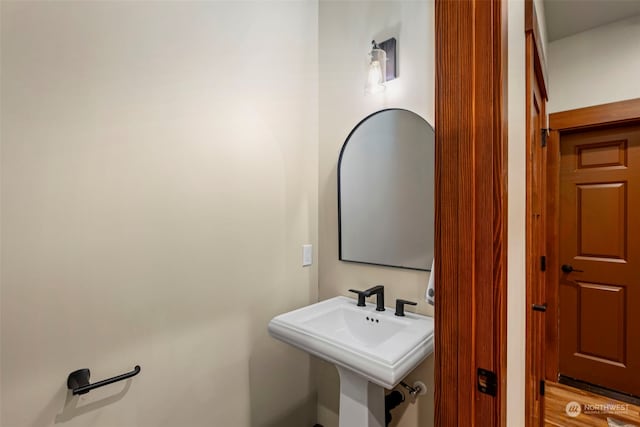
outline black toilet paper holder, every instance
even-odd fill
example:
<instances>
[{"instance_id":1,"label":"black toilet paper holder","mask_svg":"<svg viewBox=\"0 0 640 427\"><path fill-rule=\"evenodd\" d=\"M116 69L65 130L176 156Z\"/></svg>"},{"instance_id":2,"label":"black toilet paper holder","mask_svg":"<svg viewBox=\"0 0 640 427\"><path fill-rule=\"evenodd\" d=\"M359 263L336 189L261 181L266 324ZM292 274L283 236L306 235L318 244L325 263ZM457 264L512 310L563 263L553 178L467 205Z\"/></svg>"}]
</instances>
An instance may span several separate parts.
<instances>
[{"instance_id":1,"label":"black toilet paper holder","mask_svg":"<svg viewBox=\"0 0 640 427\"><path fill-rule=\"evenodd\" d=\"M67 384L68 389L72 390L72 394L75 395L85 394L94 389L120 381L130 378L138 374L141 370L141 366L136 365L132 371L107 379L91 384L89 381L91 373L89 369L83 369L77 370L69 374Z\"/></svg>"}]
</instances>

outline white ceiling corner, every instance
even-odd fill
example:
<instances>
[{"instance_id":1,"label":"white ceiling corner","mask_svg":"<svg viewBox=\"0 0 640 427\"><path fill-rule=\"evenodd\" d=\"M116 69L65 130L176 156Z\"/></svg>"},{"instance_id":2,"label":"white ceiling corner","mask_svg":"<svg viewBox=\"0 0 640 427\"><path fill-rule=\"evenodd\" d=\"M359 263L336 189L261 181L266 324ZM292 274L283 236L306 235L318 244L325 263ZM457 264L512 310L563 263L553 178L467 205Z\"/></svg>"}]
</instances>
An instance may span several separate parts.
<instances>
[{"instance_id":1,"label":"white ceiling corner","mask_svg":"<svg viewBox=\"0 0 640 427\"><path fill-rule=\"evenodd\" d=\"M640 15L640 0L544 0L544 11L547 35L549 42L559 39L636 15Z\"/></svg>"}]
</instances>

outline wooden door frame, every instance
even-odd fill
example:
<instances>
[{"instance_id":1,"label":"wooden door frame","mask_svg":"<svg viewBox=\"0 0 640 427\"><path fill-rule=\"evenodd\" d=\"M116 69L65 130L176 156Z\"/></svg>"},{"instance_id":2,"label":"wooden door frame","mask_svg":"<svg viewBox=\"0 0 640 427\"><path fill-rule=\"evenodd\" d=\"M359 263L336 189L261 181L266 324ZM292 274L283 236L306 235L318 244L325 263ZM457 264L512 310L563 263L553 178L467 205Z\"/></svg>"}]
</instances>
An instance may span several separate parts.
<instances>
[{"instance_id":1,"label":"wooden door frame","mask_svg":"<svg viewBox=\"0 0 640 427\"><path fill-rule=\"evenodd\" d=\"M439 427L490 426L506 426L506 345L507 167L506 145L507 103L507 31L507 0L435 0L436 65L435 116L436 150L435 277L436 290L435 321L435 423ZM496 397L479 392L478 368L494 372L497 376Z\"/></svg>"},{"instance_id":2,"label":"wooden door frame","mask_svg":"<svg viewBox=\"0 0 640 427\"><path fill-rule=\"evenodd\" d=\"M559 314L558 310L560 269L559 262L559 245L558 230L559 224L560 170L560 136L565 132L579 130L584 130L606 126L640 123L640 98L633 99L549 114L549 122L551 130L548 145L549 154L548 163L547 209L550 214L548 219L555 231L548 236L547 246L549 274L546 288L548 309L547 308L546 345L546 379L557 383L559 375Z\"/></svg>"},{"instance_id":3,"label":"wooden door frame","mask_svg":"<svg viewBox=\"0 0 640 427\"><path fill-rule=\"evenodd\" d=\"M526 282L526 303L524 308L526 321L525 356L526 361L525 402L525 426L533 426L536 417L535 410L535 391L539 394L540 390L533 391L530 386L532 365L543 361L534 360L534 341L539 336L533 329L532 316L541 314L532 312L532 304L541 304L545 301L537 301L534 297L534 269L539 269L541 264L538 253L534 253L533 242L534 217L533 206L533 195L534 189L532 152L534 143L540 140L533 136L543 129L531 129L531 120L534 97L534 84L537 83L543 103L548 100L546 62L543 54L542 45L536 9L533 0L525 0L525 51L526 59L525 72L526 90L525 94L526 120L526 215L525 225L526 229L526 252L525 256ZM543 104L540 112L543 116L543 121L546 122L546 109ZM543 378L536 378L534 384ZM537 344L544 346L544 341Z\"/></svg>"}]
</instances>

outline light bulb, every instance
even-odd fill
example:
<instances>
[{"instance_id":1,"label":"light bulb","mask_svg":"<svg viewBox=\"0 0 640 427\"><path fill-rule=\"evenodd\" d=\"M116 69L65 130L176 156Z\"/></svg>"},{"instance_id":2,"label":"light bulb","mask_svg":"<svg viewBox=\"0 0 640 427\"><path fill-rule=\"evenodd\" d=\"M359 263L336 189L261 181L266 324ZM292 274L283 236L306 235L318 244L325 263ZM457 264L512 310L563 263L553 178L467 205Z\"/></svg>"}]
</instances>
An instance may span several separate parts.
<instances>
[{"instance_id":1,"label":"light bulb","mask_svg":"<svg viewBox=\"0 0 640 427\"><path fill-rule=\"evenodd\" d=\"M377 93L385 90L384 79L382 73L382 69L378 61L372 61L369 66L367 83L366 88L366 93Z\"/></svg>"},{"instance_id":2,"label":"light bulb","mask_svg":"<svg viewBox=\"0 0 640 427\"><path fill-rule=\"evenodd\" d=\"M374 47L369 54L370 60L368 67L368 73L365 88L365 93L372 94L381 92L385 90L386 72L386 54L384 50Z\"/></svg>"}]
</instances>

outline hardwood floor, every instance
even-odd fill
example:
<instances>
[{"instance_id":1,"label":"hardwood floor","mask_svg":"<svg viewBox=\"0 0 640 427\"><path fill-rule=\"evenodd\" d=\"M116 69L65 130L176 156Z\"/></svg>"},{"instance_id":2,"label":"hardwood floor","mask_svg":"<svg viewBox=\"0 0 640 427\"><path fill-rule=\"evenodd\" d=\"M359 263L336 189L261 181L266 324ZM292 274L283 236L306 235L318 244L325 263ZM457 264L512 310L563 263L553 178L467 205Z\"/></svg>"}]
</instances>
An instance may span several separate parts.
<instances>
[{"instance_id":1,"label":"hardwood floor","mask_svg":"<svg viewBox=\"0 0 640 427\"><path fill-rule=\"evenodd\" d=\"M640 427L640 407L616 400L552 382L546 382L545 391L545 426L568 427ZM576 415L570 417L567 412ZM572 401L578 404L569 405Z\"/></svg>"}]
</instances>

